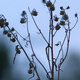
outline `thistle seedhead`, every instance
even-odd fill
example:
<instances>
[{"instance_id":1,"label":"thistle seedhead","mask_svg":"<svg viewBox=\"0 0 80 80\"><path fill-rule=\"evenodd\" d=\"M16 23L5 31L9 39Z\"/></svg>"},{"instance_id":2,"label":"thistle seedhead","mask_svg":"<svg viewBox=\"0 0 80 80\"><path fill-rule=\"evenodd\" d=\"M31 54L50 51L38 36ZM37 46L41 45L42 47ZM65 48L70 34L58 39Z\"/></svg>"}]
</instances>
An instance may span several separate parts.
<instances>
[{"instance_id":1,"label":"thistle seedhead","mask_svg":"<svg viewBox=\"0 0 80 80\"><path fill-rule=\"evenodd\" d=\"M28 74L32 74L32 70L30 68L28 71Z\"/></svg>"},{"instance_id":2,"label":"thistle seedhead","mask_svg":"<svg viewBox=\"0 0 80 80\"><path fill-rule=\"evenodd\" d=\"M25 18L21 18L20 22L21 24L26 23L26 22Z\"/></svg>"},{"instance_id":3,"label":"thistle seedhead","mask_svg":"<svg viewBox=\"0 0 80 80\"><path fill-rule=\"evenodd\" d=\"M60 24L60 25L64 26L65 25L65 21L62 21L61 19Z\"/></svg>"},{"instance_id":4,"label":"thistle seedhead","mask_svg":"<svg viewBox=\"0 0 80 80\"><path fill-rule=\"evenodd\" d=\"M37 16L38 14L38 13L35 9L31 11L33 12L31 13L33 16Z\"/></svg>"},{"instance_id":5,"label":"thistle seedhead","mask_svg":"<svg viewBox=\"0 0 80 80\"><path fill-rule=\"evenodd\" d=\"M76 12L75 17L77 17L78 16Z\"/></svg>"},{"instance_id":6,"label":"thistle seedhead","mask_svg":"<svg viewBox=\"0 0 80 80\"><path fill-rule=\"evenodd\" d=\"M70 9L70 7L68 5L66 9Z\"/></svg>"},{"instance_id":7,"label":"thistle seedhead","mask_svg":"<svg viewBox=\"0 0 80 80\"><path fill-rule=\"evenodd\" d=\"M58 22L57 21L60 19L58 17L54 17L54 21Z\"/></svg>"},{"instance_id":8,"label":"thistle seedhead","mask_svg":"<svg viewBox=\"0 0 80 80\"><path fill-rule=\"evenodd\" d=\"M16 53L20 54L22 52L18 49L16 49Z\"/></svg>"},{"instance_id":9,"label":"thistle seedhead","mask_svg":"<svg viewBox=\"0 0 80 80\"><path fill-rule=\"evenodd\" d=\"M8 26L10 24L7 22L6 21L5 26Z\"/></svg>"},{"instance_id":10,"label":"thistle seedhead","mask_svg":"<svg viewBox=\"0 0 80 80\"><path fill-rule=\"evenodd\" d=\"M55 9L54 5L50 5L50 10L52 11L56 10Z\"/></svg>"},{"instance_id":11,"label":"thistle seedhead","mask_svg":"<svg viewBox=\"0 0 80 80\"><path fill-rule=\"evenodd\" d=\"M21 16L25 16L26 14L25 10L24 12L23 10Z\"/></svg>"},{"instance_id":12,"label":"thistle seedhead","mask_svg":"<svg viewBox=\"0 0 80 80\"><path fill-rule=\"evenodd\" d=\"M14 38L12 38L11 41L14 42L17 40Z\"/></svg>"},{"instance_id":13,"label":"thistle seedhead","mask_svg":"<svg viewBox=\"0 0 80 80\"><path fill-rule=\"evenodd\" d=\"M0 19L0 25L2 29L4 26L4 19Z\"/></svg>"},{"instance_id":14,"label":"thistle seedhead","mask_svg":"<svg viewBox=\"0 0 80 80\"><path fill-rule=\"evenodd\" d=\"M68 15L66 14L65 13L62 17L63 20L68 20Z\"/></svg>"},{"instance_id":15,"label":"thistle seedhead","mask_svg":"<svg viewBox=\"0 0 80 80\"><path fill-rule=\"evenodd\" d=\"M8 33L7 36L10 37L11 37L11 33Z\"/></svg>"},{"instance_id":16,"label":"thistle seedhead","mask_svg":"<svg viewBox=\"0 0 80 80\"><path fill-rule=\"evenodd\" d=\"M51 1L47 1L46 6L49 7L52 5Z\"/></svg>"},{"instance_id":17,"label":"thistle seedhead","mask_svg":"<svg viewBox=\"0 0 80 80\"><path fill-rule=\"evenodd\" d=\"M56 30L59 30L61 28L59 24L58 23L55 27Z\"/></svg>"},{"instance_id":18,"label":"thistle seedhead","mask_svg":"<svg viewBox=\"0 0 80 80\"><path fill-rule=\"evenodd\" d=\"M64 9L62 5L60 8L62 11Z\"/></svg>"},{"instance_id":19,"label":"thistle seedhead","mask_svg":"<svg viewBox=\"0 0 80 80\"><path fill-rule=\"evenodd\" d=\"M46 0L42 0L43 3L46 3Z\"/></svg>"},{"instance_id":20,"label":"thistle seedhead","mask_svg":"<svg viewBox=\"0 0 80 80\"><path fill-rule=\"evenodd\" d=\"M10 30L11 32L15 30L12 26L12 29Z\"/></svg>"},{"instance_id":21,"label":"thistle seedhead","mask_svg":"<svg viewBox=\"0 0 80 80\"><path fill-rule=\"evenodd\" d=\"M65 11L63 9L61 12L60 10L60 15L64 15L65 13Z\"/></svg>"},{"instance_id":22,"label":"thistle seedhead","mask_svg":"<svg viewBox=\"0 0 80 80\"><path fill-rule=\"evenodd\" d=\"M4 30L3 33L4 34L6 35L8 32L7 30Z\"/></svg>"}]
</instances>

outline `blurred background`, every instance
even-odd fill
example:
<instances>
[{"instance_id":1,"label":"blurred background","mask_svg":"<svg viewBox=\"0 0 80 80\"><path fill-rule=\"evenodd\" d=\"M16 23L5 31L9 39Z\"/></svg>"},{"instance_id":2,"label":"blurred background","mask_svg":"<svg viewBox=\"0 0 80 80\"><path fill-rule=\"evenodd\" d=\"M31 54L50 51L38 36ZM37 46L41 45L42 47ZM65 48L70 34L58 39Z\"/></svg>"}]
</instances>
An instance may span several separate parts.
<instances>
[{"instance_id":1,"label":"blurred background","mask_svg":"<svg viewBox=\"0 0 80 80\"><path fill-rule=\"evenodd\" d=\"M22 11L25 10L27 12L29 21L29 28L31 35L32 42L34 47L34 50L37 56L45 66L48 70L47 61L46 63L45 47L47 46L45 42L41 36L37 34L38 30L36 28L28 10L28 8L29 6L31 10L36 9L38 12L38 16L36 17L34 17L39 27L43 33L46 38L47 39L48 39L48 35L49 19L50 18L48 10L45 4L41 2L43 1L41 0L16 0L18 1L14 0L13 1L9 0L0 0L0 14L3 14L9 23L10 28L14 27L23 37L27 38L26 25L27 24L20 24L21 14ZM13 60L15 53L15 47L17 44L17 42L13 43L9 41L11 40L5 35L3 35L3 31L0 27L0 80L29 80L27 79L33 75L28 75L29 63L26 57L22 51L21 50L21 54L16 56L15 64L13 64ZM61 68L63 71L64 72L60 72L60 80L80 80L80 36L79 38L80 32L80 28L79 26L80 20L79 18L78 23L74 29L72 30L71 35L69 51L68 57L67 58L61 67ZM62 1L56 0L56 2L55 6L56 10L55 9L54 16L55 14L58 15L60 18L59 14L60 10L60 6L63 6L65 8L68 6L70 6L70 10L67 11L67 13L69 16L71 24L70 23L71 27L75 24L76 19L74 15L76 13L78 13L78 19L80 16L80 8L79 10L80 3L79 5L80 1L78 0L60 0ZM41 79L42 80L47 80L46 77L45 73L41 66L37 63L36 62L38 71L40 73ZM31 50L29 45L27 49L25 46L26 43L25 43L22 38L18 37L21 43L26 51L29 55L30 58ZM63 35L63 29L61 29L58 34L56 38L54 39L54 43L56 43L60 40L58 39L62 39ZM55 80L57 80L57 72L55 72ZM35 80L36 76L32 79L30 80ZM65 49L67 47L64 47L64 51ZM58 49L57 47L56 51ZM56 56L56 54L53 55ZM53 0L52 1L53 3Z\"/></svg>"}]
</instances>

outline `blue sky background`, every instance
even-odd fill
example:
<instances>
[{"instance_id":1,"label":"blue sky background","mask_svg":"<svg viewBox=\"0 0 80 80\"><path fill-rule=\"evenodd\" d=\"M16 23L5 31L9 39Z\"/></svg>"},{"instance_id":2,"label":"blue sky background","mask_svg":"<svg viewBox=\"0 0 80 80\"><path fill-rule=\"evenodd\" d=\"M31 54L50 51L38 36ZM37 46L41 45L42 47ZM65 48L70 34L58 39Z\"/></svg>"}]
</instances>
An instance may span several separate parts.
<instances>
[{"instance_id":1,"label":"blue sky background","mask_svg":"<svg viewBox=\"0 0 80 80\"><path fill-rule=\"evenodd\" d=\"M3 14L7 19L7 20L9 23L10 28L14 27L23 37L27 37L26 26L25 24L20 24L20 20L21 16L20 15L23 10L25 10L27 12L29 21L29 27L31 35L32 41L34 48L36 54L43 63L46 63L46 67L47 66L46 59L44 59L45 57L45 53L44 55L46 43L45 42L41 36L41 35L36 34L37 31L38 33L38 31L35 26L32 19L30 14L28 10L28 8L29 6L32 11L35 8L38 12L38 16L36 17L34 17L39 27L43 33L47 40L48 38L48 32L49 18L50 18L48 10L46 6L44 6L46 5L42 3L42 0L0 0L0 14ZM56 4L55 5L56 11L53 13L56 14L59 16L60 8L58 7L63 6L65 9L68 6L70 6L70 8L67 12L70 18L71 26L71 27L75 24L76 18L74 16L75 13L78 13L78 19L79 17L78 23L74 29L72 30L71 35L70 46L70 50L74 50L75 48L75 50L80 52L80 25L79 27L80 19L80 8L79 10L80 4L80 0L56 0ZM61 40L64 35L64 32L62 30L64 29L62 29L54 40L54 43L57 43L59 40L60 38ZM28 53L31 54L30 48L28 48L26 49L25 47L25 43L20 37L19 39ZM24 61L23 58L24 58L23 55L21 54L23 56L18 56L20 57L16 60L19 60L19 62ZM55 0L51 0L53 1ZM1 31L0 33L1 35ZM55 53L54 55L56 55Z\"/></svg>"}]
</instances>

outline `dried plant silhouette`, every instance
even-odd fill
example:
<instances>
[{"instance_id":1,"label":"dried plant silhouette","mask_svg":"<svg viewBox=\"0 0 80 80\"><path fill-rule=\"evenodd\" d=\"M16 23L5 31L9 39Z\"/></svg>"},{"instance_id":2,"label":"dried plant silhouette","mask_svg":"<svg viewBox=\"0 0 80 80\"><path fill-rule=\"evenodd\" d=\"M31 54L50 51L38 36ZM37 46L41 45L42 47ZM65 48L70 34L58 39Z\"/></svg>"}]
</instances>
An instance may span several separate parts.
<instances>
[{"instance_id":1,"label":"dried plant silhouette","mask_svg":"<svg viewBox=\"0 0 80 80\"><path fill-rule=\"evenodd\" d=\"M29 30L28 21L28 16L26 12L27 11L22 11L21 15L22 17L20 21L21 24L26 24L26 28L28 35L27 34L28 39L27 39L22 36L21 35L19 32L17 32L15 28L11 28L10 29L9 24L6 20L5 16L1 14L0 17L0 28L4 29L3 30L3 35L7 35L13 43L16 41L17 41L18 45L15 46L15 55L13 61L13 65L15 61L17 55L21 53L21 51L22 49L29 62L29 67L28 74L32 74L32 75L28 80L32 79L35 75L37 75L37 79L35 80L41 80L41 79L38 72L36 63L35 62L34 57L42 67L46 73L47 74L45 74L48 80L55 80L54 77L54 73L55 75L54 71L56 70L58 73L58 80L60 79L60 71L62 71L61 68L61 66L65 60L68 54L70 39L70 34L73 29L76 25L78 21L78 19L77 12L75 15L76 21L74 25L75 26L70 26L70 22L68 14L67 15L66 11L71 8L68 5L64 10L64 8L62 5L60 8L60 13L61 17L60 19L57 15L53 15L53 13L56 9L55 6L56 0L54 2L43 0L41 1L45 4L49 11L49 17L50 15L49 24L49 32L48 41L45 37L43 33L37 24L37 23L34 18L34 17L38 16L38 13L35 8L34 10L33 8L32 12L28 6L28 10L36 27L39 32L39 33L42 37L46 43L48 45L45 48L45 52L48 63L49 69L48 71L45 67L45 64L42 64L42 63L38 58L36 55L36 53L33 48L32 41L31 43L31 38ZM54 45L53 46L54 41L52 40L56 37L56 33L61 29L63 28L65 32L65 35L63 41L57 41L59 42L55 43L55 46L60 46L60 48L57 54L57 57L54 57L54 53L55 54L53 49ZM31 49L32 53L31 58L29 57L27 52L26 51L23 47L18 38L18 36L19 36L26 41L26 45L28 46L27 44L30 44ZM66 51L64 54L63 50L63 47L66 42L68 44L66 45L67 47L65 51ZM57 63L58 59L61 62ZM60 59L59 56L61 55L62 55ZM56 25L53 24L55 23Z\"/></svg>"}]
</instances>

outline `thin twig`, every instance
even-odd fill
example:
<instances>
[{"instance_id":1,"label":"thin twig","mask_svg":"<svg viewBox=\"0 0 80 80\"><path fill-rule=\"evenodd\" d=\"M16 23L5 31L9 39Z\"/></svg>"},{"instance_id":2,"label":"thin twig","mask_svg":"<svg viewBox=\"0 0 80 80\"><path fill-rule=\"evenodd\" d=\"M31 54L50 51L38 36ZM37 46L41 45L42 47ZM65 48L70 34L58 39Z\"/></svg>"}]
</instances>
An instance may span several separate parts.
<instances>
[{"instance_id":1,"label":"thin twig","mask_svg":"<svg viewBox=\"0 0 80 80\"><path fill-rule=\"evenodd\" d=\"M29 40L31 48L32 51L34 56L36 59L40 64L42 66L46 73L48 73L45 67L44 66L39 60L36 56L34 52L33 47L31 41L29 30L28 25L28 15L27 17L27 30L29 37L28 35L29 39Z\"/></svg>"},{"instance_id":2,"label":"thin twig","mask_svg":"<svg viewBox=\"0 0 80 80\"><path fill-rule=\"evenodd\" d=\"M55 0L53 4L55 4L56 0Z\"/></svg>"},{"instance_id":3,"label":"thin twig","mask_svg":"<svg viewBox=\"0 0 80 80\"><path fill-rule=\"evenodd\" d=\"M57 31L57 29L53 35L53 37L56 35Z\"/></svg>"},{"instance_id":4,"label":"thin twig","mask_svg":"<svg viewBox=\"0 0 80 80\"><path fill-rule=\"evenodd\" d=\"M69 48L70 36L70 30L69 21L68 24L68 33L69 31L67 43L67 48L65 56L59 64L58 67L58 80L59 80L60 70L60 68L62 64L65 60L68 54Z\"/></svg>"},{"instance_id":5,"label":"thin twig","mask_svg":"<svg viewBox=\"0 0 80 80\"><path fill-rule=\"evenodd\" d=\"M28 42L29 41L25 39L27 38L25 38L16 30L15 30L18 35L22 38L24 38L22 39Z\"/></svg>"},{"instance_id":6,"label":"thin twig","mask_svg":"<svg viewBox=\"0 0 80 80\"><path fill-rule=\"evenodd\" d=\"M16 57L17 53L16 52L13 60L13 64L14 64Z\"/></svg>"},{"instance_id":7,"label":"thin twig","mask_svg":"<svg viewBox=\"0 0 80 80\"><path fill-rule=\"evenodd\" d=\"M37 25L35 20L31 13L29 6L28 9L30 13L33 20L36 27L40 33L47 44L50 44L48 42L41 31Z\"/></svg>"},{"instance_id":8,"label":"thin twig","mask_svg":"<svg viewBox=\"0 0 80 80\"><path fill-rule=\"evenodd\" d=\"M67 36L67 32L66 30L66 35L65 36L62 44L58 54L56 59L55 62L56 62L59 56L63 46Z\"/></svg>"},{"instance_id":9,"label":"thin twig","mask_svg":"<svg viewBox=\"0 0 80 80\"><path fill-rule=\"evenodd\" d=\"M29 61L32 65L35 70L37 76L40 80L40 78L36 69L35 68L35 67L32 63L26 52L19 41L12 32L11 32L16 39L18 43L21 47L21 48ZM8 28L10 31L9 25Z\"/></svg>"},{"instance_id":10,"label":"thin twig","mask_svg":"<svg viewBox=\"0 0 80 80\"><path fill-rule=\"evenodd\" d=\"M74 27L75 29L76 24L77 26L78 20L78 16L76 22L74 25L70 30L71 31Z\"/></svg>"}]
</instances>

